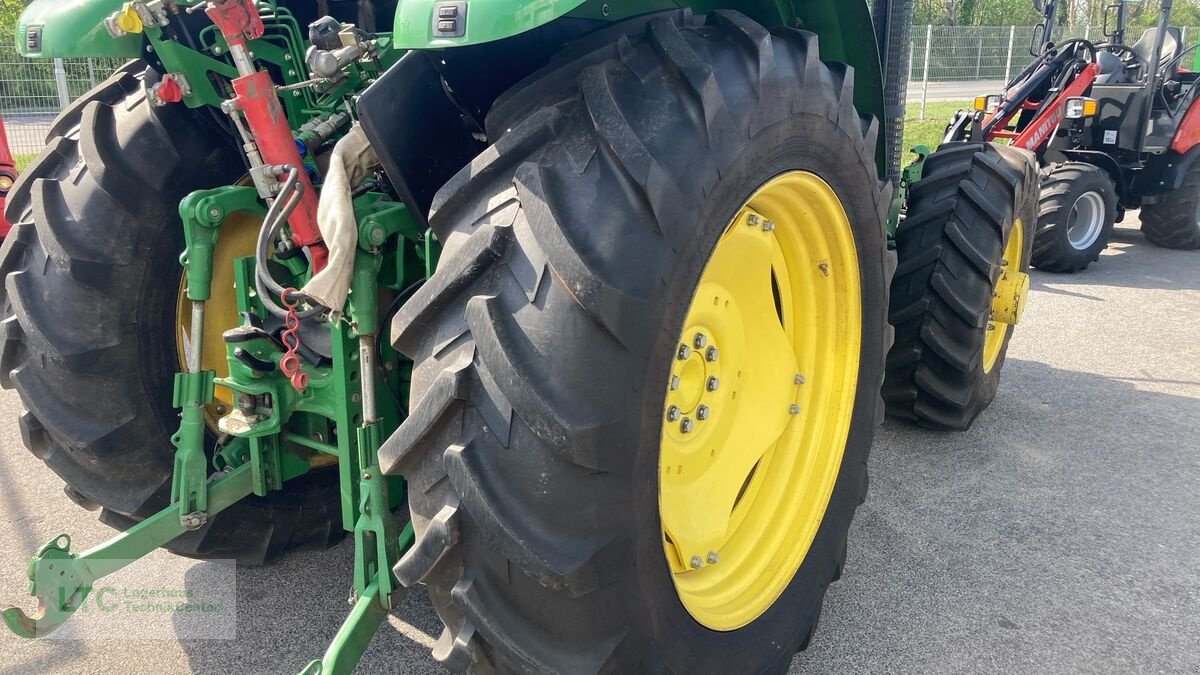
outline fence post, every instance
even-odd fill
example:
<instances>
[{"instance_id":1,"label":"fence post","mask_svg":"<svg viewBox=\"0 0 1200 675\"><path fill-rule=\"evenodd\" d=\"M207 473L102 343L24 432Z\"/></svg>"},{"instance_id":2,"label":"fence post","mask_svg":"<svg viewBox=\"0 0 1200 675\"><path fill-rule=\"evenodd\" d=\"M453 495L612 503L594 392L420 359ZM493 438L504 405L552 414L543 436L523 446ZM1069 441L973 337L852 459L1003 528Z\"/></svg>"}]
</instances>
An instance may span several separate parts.
<instances>
[{"instance_id":1,"label":"fence post","mask_svg":"<svg viewBox=\"0 0 1200 675\"><path fill-rule=\"evenodd\" d=\"M1004 79L1006 87L1010 79L1015 32L1015 25L1012 26L1010 26L1010 35L1008 45L1006 61Z\"/></svg>"},{"instance_id":2,"label":"fence post","mask_svg":"<svg viewBox=\"0 0 1200 675\"><path fill-rule=\"evenodd\" d=\"M977 56L977 60L974 79L979 80L980 78L984 39L980 36L978 43Z\"/></svg>"},{"instance_id":3,"label":"fence post","mask_svg":"<svg viewBox=\"0 0 1200 675\"><path fill-rule=\"evenodd\" d=\"M95 88L97 83L96 80L94 64L94 59L88 57L87 61L88 67L90 89Z\"/></svg>"},{"instance_id":4,"label":"fence post","mask_svg":"<svg viewBox=\"0 0 1200 675\"><path fill-rule=\"evenodd\" d=\"M70 103L70 97L67 83L65 66L62 58L54 58L54 74L60 108L66 108Z\"/></svg>"},{"instance_id":5,"label":"fence post","mask_svg":"<svg viewBox=\"0 0 1200 675\"><path fill-rule=\"evenodd\" d=\"M932 24L927 25L927 31L924 55L922 92L919 117L920 120L924 120L925 116L928 87L928 77L932 38Z\"/></svg>"}]
</instances>

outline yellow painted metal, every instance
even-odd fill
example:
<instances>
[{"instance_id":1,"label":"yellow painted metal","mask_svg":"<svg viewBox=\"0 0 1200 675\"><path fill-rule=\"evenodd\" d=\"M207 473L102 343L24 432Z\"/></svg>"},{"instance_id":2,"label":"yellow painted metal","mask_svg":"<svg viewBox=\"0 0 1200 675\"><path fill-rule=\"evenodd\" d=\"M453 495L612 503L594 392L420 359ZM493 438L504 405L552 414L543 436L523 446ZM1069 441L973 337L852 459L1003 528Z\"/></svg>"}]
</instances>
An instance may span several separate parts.
<instances>
[{"instance_id":1,"label":"yellow painted metal","mask_svg":"<svg viewBox=\"0 0 1200 675\"><path fill-rule=\"evenodd\" d=\"M779 175L761 186L740 208L716 244L694 292L665 388L659 467L660 509L666 558L681 602L698 622L712 630L732 631L751 623L777 600L804 560L823 517L839 471L851 419L859 369L862 308L858 260L849 220L833 189L814 173L794 171Z\"/></svg>"},{"instance_id":2,"label":"yellow painted metal","mask_svg":"<svg viewBox=\"0 0 1200 675\"><path fill-rule=\"evenodd\" d=\"M993 290L993 298L990 318L986 328L987 332L982 355L984 372L992 372L1011 327L1019 323L1025 307L1030 281L1028 274L1021 272L1024 249L1022 221L1018 219L1013 225L1001 264L1001 272Z\"/></svg>"},{"instance_id":3,"label":"yellow painted metal","mask_svg":"<svg viewBox=\"0 0 1200 675\"><path fill-rule=\"evenodd\" d=\"M130 33L134 34L143 32L144 27L141 18L133 6L133 3L128 2L123 5L121 9L113 15L113 21L116 26L126 33Z\"/></svg>"},{"instance_id":4,"label":"yellow painted metal","mask_svg":"<svg viewBox=\"0 0 1200 675\"><path fill-rule=\"evenodd\" d=\"M240 325L234 282L234 261L240 257L252 255L262 220L243 212L233 212L223 222L213 253L211 298L206 302L202 354L202 369L215 371L218 378L228 376L225 345L222 337L225 330ZM187 370L187 356L190 352L191 303L186 294L186 274L181 279L177 297L176 320L175 324L177 353L181 370ZM232 391L219 385L215 388L214 401L206 408L206 419L211 430L216 432L218 419L232 409Z\"/></svg>"}]
</instances>

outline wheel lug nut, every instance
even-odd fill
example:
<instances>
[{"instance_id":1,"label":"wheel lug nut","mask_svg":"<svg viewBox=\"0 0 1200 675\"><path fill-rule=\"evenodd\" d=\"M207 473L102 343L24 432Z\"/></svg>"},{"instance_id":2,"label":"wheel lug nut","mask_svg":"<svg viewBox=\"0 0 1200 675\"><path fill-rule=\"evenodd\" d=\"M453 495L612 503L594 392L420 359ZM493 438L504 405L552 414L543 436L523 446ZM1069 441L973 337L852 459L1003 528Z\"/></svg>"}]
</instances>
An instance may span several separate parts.
<instances>
[{"instance_id":1,"label":"wheel lug nut","mask_svg":"<svg viewBox=\"0 0 1200 675\"><path fill-rule=\"evenodd\" d=\"M682 344L679 348L677 354L677 360L686 360L691 354L691 349L687 344Z\"/></svg>"},{"instance_id":2,"label":"wheel lug nut","mask_svg":"<svg viewBox=\"0 0 1200 675\"><path fill-rule=\"evenodd\" d=\"M713 392L717 390L719 386L719 380L714 376L710 376L707 380L706 387L709 392Z\"/></svg>"},{"instance_id":3,"label":"wheel lug nut","mask_svg":"<svg viewBox=\"0 0 1200 675\"><path fill-rule=\"evenodd\" d=\"M677 376L672 376L670 386L670 390L677 390L680 385L680 378Z\"/></svg>"},{"instance_id":4,"label":"wheel lug nut","mask_svg":"<svg viewBox=\"0 0 1200 675\"><path fill-rule=\"evenodd\" d=\"M667 421L674 422L678 420L680 416L680 412L677 406L671 405L667 411Z\"/></svg>"},{"instance_id":5,"label":"wheel lug nut","mask_svg":"<svg viewBox=\"0 0 1200 675\"><path fill-rule=\"evenodd\" d=\"M690 433L693 429L693 423L690 418L684 417L680 424L680 428L681 432L685 434Z\"/></svg>"},{"instance_id":6,"label":"wheel lug nut","mask_svg":"<svg viewBox=\"0 0 1200 675\"><path fill-rule=\"evenodd\" d=\"M800 406L797 404L791 404L789 407L789 414L796 415L800 413Z\"/></svg>"},{"instance_id":7,"label":"wheel lug nut","mask_svg":"<svg viewBox=\"0 0 1200 675\"><path fill-rule=\"evenodd\" d=\"M801 385L805 384L806 380L804 376L800 374L796 374L794 377L794 384Z\"/></svg>"},{"instance_id":8,"label":"wheel lug nut","mask_svg":"<svg viewBox=\"0 0 1200 675\"><path fill-rule=\"evenodd\" d=\"M718 349L714 346L710 346L706 351L705 356L707 361L711 362L715 362L718 357Z\"/></svg>"},{"instance_id":9,"label":"wheel lug nut","mask_svg":"<svg viewBox=\"0 0 1200 675\"><path fill-rule=\"evenodd\" d=\"M710 411L708 407L704 405L700 405L697 410L697 418L702 421L708 419Z\"/></svg>"},{"instance_id":10,"label":"wheel lug nut","mask_svg":"<svg viewBox=\"0 0 1200 675\"><path fill-rule=\"evenodd\" d=\"M710 564L715 564L719 563L719 555L715 552L709 552L707 556L707 562Z\"/></svg>"},{"instance_id":11,"label":"wheel lug nut","mask_svg":"<svg viewBox=\"0 0 1200 675\"><path fill-rule=\"evenodd\" d=\"M693 340L693 344L694 348L699 349L703 349L707 343L707 337L702 333L696 333Z\"/></svg>"},{"instance_id":12,"label":"wheel lug nut","mask_svg":"<svg viewBox=\"0 0 1200 675\"><path fill-rule=\"evenodd\" d=\"M770 232L775 229L775 225L771 220L765 220L762 225L762 230L765 232Z\"/></svg>"},{"instance_id":13,"label":"wheel lug nut","mask_svg":"<svg viewBox=\"0 0 1200 675\"><path fill-rule=\"evenodd\" d=\"M703 559L698 555L696 555L691 558L690 562L690 566L695 569L701 568L703 564Z\"/></svg>"},{"instance_id":14,"label":"wheel lug nut","mask_svg":"<svg viewBox=\"0 0 1200 675\"><path fill-rule=\"evenodd\" d=\"M761 221L760 217L754 214L749 214L747 221L749 226L753 227L757 227Z\"/></svg>"}]
</instances>

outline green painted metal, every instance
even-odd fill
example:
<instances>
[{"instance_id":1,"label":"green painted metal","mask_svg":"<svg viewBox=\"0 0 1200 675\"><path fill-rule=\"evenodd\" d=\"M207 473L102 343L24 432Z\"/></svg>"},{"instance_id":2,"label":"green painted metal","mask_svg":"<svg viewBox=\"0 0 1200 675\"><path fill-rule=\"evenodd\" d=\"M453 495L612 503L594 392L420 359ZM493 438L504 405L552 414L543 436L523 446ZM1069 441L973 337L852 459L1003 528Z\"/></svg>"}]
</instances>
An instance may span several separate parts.
<instances>
[{"instance_id":1,"label":"green painted metal","mask_svg":"<svg viewBox=\"0 0 1200 675\"><path fill-rule=\"evenodd\" d=\"M17 22L16 45L22 56L42 58L99 57L134 58L140 56L143 41L139 36L129 35L115 40L103 26L104 19L122 7L122 0L35 0L22 14ZM30 51L27 38L29 30L40 31L40 50Z\"/></svg>"},{"instance_id":2,"label":"green painted metal","mask_svg":"<svg viewBox=\"0 0 1200 675\"><path fill-rule=\"evenodd\" d=\"M434 37L435 5L441 0L402 0L397 6L393 36L399 49L427 49L446 48L497 41L543 25L566 14L582 4L584 0L472 0L466 4L465 33L461 38Z\"/></svg>"},{"instance_id":3,"label":"green painted metal","mask_svg":"<svg viewBox=\"0 0 1200 675\"><path fill-rule=\"evenodd\" d=\"M891 206L889 210L887 229L889 250L895 250L895 236L900 220L900 216L906 205L907 193L911 186L922 178L925 161L931 152L928 146L922 144L912 147L911 152L915 157L901 172L900 182Z\"/></svg>"},{"instance_id":4,"label":"green painted metal","mask_svg":"<svg viewBox=\"0 0 1200 675\"><path fill-rule=\"evenodd\" d=\"M120 570L132 562L163 546L186 531L179 519L177 509L172 505L153 515L106 542L78 555L70 553L71 538L65 534L59 535L39 549L27 567L30 594L38 599L38 609L31 617L17 607L7 606L0 607L0 613L7 627L16 635L26 638L39 638L50 634L78 609L91 591L96 580ZM219 513L251 493L251 475L248 465L228 471L207 485L209 514Z\"/></svg>"}]
</instances>

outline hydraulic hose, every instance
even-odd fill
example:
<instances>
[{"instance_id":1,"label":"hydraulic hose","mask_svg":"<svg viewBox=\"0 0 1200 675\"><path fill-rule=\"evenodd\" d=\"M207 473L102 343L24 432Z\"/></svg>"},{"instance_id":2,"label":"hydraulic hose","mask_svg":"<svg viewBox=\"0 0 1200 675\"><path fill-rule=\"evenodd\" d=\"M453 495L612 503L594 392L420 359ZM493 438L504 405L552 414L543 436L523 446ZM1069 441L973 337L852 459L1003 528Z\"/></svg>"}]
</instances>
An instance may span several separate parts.
<instances>
[{"instance_id":1,"label":"hydraulic hose","mask_svg":"<svg viewBox=\"0 0 1200 675\"><path fill-rule=\"evenodd\" d=\"M269 253L269 246L291 214L303 198L303 187L299 181L299 171L295 168L291 168L278 196L273 202L264 218L255 249L256 270L255 277L255 286L261 302L272 315L282 318L288 315L286 311L274 302L272 294L282 297L286 291L272 276L268 267ZM301 320L315 317L327 310L323 306L317 305L296 315Z\"/></svg>"}]
</instances>

